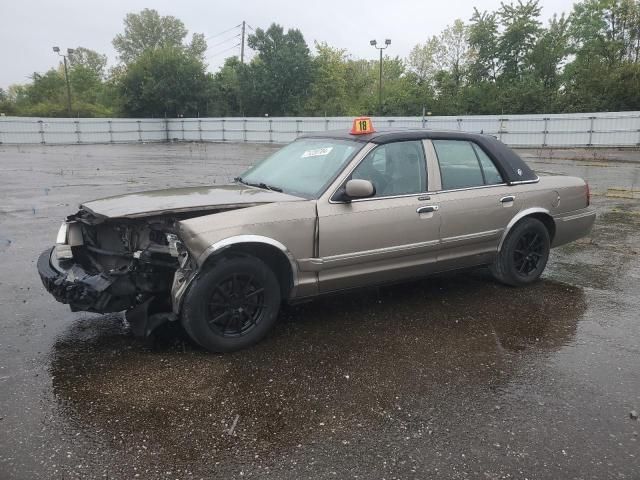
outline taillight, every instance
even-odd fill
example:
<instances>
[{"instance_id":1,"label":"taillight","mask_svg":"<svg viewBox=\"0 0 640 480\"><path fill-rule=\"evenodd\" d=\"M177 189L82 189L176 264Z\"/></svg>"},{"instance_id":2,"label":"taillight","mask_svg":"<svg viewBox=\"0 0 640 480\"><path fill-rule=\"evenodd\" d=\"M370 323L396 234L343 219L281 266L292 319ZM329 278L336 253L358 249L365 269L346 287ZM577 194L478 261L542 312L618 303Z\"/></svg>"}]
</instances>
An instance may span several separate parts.
<instances>
[{"instance_id":1,"label":"taillight","mask_svg":"<svg viewBox=\"0 0 640 480\"><path fill-rule=\"evenodd\" d=\"M588 182L585 181L586 189L586 205L587 207L590 206L590 201L591 197L590 192L590 188Z\"/></svg>"}]
</instances>

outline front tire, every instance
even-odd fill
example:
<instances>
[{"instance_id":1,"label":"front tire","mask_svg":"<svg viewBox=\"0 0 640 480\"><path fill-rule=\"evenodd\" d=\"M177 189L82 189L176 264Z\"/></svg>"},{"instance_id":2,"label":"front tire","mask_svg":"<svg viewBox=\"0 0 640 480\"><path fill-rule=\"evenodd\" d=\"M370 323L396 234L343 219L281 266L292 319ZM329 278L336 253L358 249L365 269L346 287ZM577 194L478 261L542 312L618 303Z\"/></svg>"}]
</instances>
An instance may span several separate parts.
<instances>
[{"instance_id":1,"label":"front tire","mask_svg":"<svg viewBox=\"0 0 640 480\"><path fill-rule=\"evenodd\" d=\"M195 279L186 294L181 317L183 326L192 339L210 352L228 352L243 349L260 341L274 325L277 318L281 300L279 283L271 269L259 259L251 256L222 258Z\"/></svg>"},{"instance_id":2,"label":"front tire","mask_svg":"<svg viewBox=\"0 0 640 480\"><path fill-rule=\"evenodd\" d=\"M521 286L528 285L538 280L545 268L548 260L550 249L550 238L548 230L542 222L534 218L529 217L522 220L509 232L495 261L489 268L495 279L510 286Z\"/></svg>"}]
</instances>

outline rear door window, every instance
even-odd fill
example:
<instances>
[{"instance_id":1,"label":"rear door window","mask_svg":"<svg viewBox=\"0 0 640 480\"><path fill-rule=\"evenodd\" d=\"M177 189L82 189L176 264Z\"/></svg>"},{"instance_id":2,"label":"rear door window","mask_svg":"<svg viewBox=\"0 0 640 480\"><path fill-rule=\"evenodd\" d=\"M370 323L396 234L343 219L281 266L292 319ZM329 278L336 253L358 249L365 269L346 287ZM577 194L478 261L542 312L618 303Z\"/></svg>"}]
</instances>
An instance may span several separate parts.
<instances>
[{"instance_id":1,"label":"rear door window","mask_svg":"<svg viewBox=\"0 0 640 480\"><path fill-rule=\"evenodd\" d=\"M449 190L503 183L503 179L492 161L481 148L469 141L455 140L432 140L438 159L441 176L442 190Z\"/></svg>"}]
</instances>

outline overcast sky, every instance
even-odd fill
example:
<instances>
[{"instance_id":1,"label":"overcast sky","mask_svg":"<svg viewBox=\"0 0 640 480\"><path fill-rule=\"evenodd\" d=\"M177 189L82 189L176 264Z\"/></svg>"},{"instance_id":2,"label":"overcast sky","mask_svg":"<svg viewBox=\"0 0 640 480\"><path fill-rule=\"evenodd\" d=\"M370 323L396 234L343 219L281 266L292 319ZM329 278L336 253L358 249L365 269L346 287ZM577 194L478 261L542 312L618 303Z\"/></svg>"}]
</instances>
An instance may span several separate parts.
<instances>
[{"instance_id":1,"label":"overcast sky","mask_svg":"<svg viewBox=\"0 0 640 480\"><path fill-rule=\"evenodd\" d=\"M27 82L34 71L43 72L56 65L58 60L50 48L56 44L63 49L83 46L108 55L110 65L116 64L116 55L111 44L113 37L123 30L123 19L126 13L148 8L157 9L161 15L172 15L181 19L192 34L197 31L211 37L207 60L210 70L215 71L226 57L240 50L233 46L240 41L232 36L239 30L217 35L245 20L250 26L266 28L274 21L288 28L300 28L312 50L314 41L326 41L332 46L344 48L355 58L376 58L377 53L369 44L370 39L392 38L388 54L406 57L414 45L439 32L458 17L466 21L471 17L474 6L481 10L496 10L499 6L499 0L447 0L435 2L424 0L316 0L312 1L256 0L233 1L205 0L11 0L0 0L0 43L1 47L0 86L5 88L11 84ZM573 0L541 0L545 22L553 13L570 12Z\"/></svg>"}]
</instances>

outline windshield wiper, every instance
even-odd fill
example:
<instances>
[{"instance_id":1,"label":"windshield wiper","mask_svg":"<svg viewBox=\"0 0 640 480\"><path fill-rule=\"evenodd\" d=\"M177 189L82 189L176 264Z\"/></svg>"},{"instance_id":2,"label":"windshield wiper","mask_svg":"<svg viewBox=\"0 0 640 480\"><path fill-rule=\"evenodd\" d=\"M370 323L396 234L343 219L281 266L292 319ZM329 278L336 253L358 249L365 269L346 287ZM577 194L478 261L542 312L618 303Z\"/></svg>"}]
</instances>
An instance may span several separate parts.
<instances>
[{"instance_id":1,"label":"windshield wiper","mask_svg":"<svg viewBox=\"0 0 640 480\"><path fill-rule=\"evenodd\" d=\"M243 177L235 177L234 180L235 181L242 184L246 185L273 191L277 192L281 192L284 191L280 188L275 186L268 185L263 182L255 183L248 182L243 179L241 178Z\"/></svg>"},{"instance_id":2,"label":"windshield wiper","mask_svg":"<svg viewBox=\"0 0 640 480\"><path fill-rule=\"evenodd\" d=\"M261 182L256 185L257 186L260 188L261 188L277 192L281 193L283 191L282 188L265 184L264 182Z\"/></svg>"}]
</instances>

